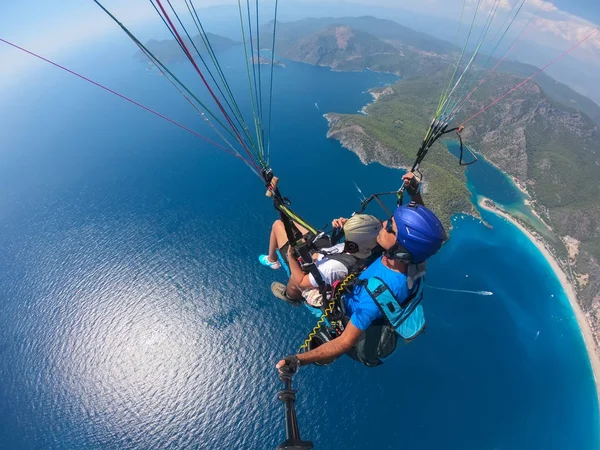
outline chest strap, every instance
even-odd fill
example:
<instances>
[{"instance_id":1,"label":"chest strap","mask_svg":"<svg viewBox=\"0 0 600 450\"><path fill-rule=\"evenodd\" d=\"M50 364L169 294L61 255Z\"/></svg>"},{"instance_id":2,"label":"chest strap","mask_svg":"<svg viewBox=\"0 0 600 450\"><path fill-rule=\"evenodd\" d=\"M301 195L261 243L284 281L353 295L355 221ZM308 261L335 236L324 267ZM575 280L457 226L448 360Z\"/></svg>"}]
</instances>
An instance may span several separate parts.
<instances>
[{"instance_id":1,"label":"chest strap","mask_svg":"<svg viewBox=\"0 0 600 450\"><path fill-rule=\"evenodd\" d=\"M392 327L400 334L404 334L401 328L404 323L411 315L419 305L423 298L423 276L416 281L407 298L400 301L394 296L390 288L384 281L377 277L372 277L363 282L364 287Z\"/></svg>"}]
</instances>

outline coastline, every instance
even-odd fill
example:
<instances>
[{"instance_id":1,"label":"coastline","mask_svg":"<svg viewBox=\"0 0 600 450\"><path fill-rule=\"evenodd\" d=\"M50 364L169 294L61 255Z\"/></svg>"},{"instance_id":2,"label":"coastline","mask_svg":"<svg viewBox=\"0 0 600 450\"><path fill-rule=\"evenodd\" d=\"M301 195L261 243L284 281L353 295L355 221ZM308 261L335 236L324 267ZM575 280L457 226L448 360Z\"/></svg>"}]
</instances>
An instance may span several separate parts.
<instances>
[{"instance_id":1,"label":"coastline","mask_svg":"<svg viewBox=\"0 0 600 450\"><path fill-rule=\"evenodd\" d=\"M365 104L359 112L359 113L364 115L368 115L368 108L379 100L380 97L393 94L395 92L391 86L387 86L383 88L378 87L376 88L372 88L367 91L373 98L372 102Z\"/></svg>"},{"instance_id":2,"label":"coastline","mask_svg":"<svg viewBox=\"0 0 600 450\"><path fill-rule=\"evenodd\" d=\"M600 401L600 385L598 379L598 375L600 375L600 358L591 328L577 300L576 289L556 260L553 254L547 249L542 240L537 238L514 218L509 214L496 207L493 207L485 204L487 198L480 195L477 199L477 206L485 210L500 216L518 228L536 247L544 256L559 280L568 299L577 321L588 353L593 374L596 384L598 398Z\"/></svg>"}]
</instances>

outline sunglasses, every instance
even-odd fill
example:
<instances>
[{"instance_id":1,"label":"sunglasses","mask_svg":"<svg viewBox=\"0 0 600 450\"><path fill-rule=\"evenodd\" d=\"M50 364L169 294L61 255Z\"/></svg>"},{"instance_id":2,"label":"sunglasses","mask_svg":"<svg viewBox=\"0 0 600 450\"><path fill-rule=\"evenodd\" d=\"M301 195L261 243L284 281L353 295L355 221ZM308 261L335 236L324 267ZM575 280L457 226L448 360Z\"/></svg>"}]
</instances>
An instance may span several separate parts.
<instances>
[{"instance_id":1,"label":"sunglasses","mask_svg":"<svg viewBox=\"0 0 600 450\"><path fill-rule=\"evenodd\" d=\"M387 221L385 229L387 233L391 234L396 235L396 233L393 229L393 216L391 216Z\"/></svg>"}]
</instances>

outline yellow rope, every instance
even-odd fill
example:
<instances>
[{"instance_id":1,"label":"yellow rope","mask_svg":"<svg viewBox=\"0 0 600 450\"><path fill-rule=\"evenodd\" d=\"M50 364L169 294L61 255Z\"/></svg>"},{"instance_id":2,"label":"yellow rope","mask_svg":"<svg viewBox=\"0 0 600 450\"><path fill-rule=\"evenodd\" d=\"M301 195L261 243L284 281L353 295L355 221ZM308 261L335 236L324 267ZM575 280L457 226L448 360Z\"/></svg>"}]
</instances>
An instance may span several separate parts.
<instances>
[{"instance_id":1,"label":"yellow rope","mask_svg":"<svg viewBox=\"0 0 600 450\"><path fill-rule=\"evenodd\" d=\"M307 349L309 344L312 339L317 333L321 326L325 321L328 315L332 312L335 305L345 288L348 282L355 278L356 274L351 273L338 285L330 302L325 310L323 314L312 331L304 342L299 349L299 353Z\"/></svg>"},{"instance_id":2,"label":"yellow rope","mask_svg":"<svg viewBox=\"0 0 600 450\"><path fill-rule=\"evenodd\" d=\"M318 234L318 230L317 230L288 208L283 205L281 205L277 207L281 211L289 218L290 218L295 222L301 225L308 230L314 234Z\"/></svg>"}]
</instances>

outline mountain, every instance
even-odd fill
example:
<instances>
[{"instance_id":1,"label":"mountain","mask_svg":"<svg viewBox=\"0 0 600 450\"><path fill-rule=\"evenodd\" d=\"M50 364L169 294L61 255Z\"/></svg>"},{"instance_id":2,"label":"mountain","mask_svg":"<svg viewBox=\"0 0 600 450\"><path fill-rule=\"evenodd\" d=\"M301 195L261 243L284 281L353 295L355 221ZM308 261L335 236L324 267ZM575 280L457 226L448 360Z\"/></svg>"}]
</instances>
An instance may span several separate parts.
<instances>
[{"instance_id":1,"label":"mountain","mask_svg":"<svg viewBox=\"0 0 600 450\"><path fill-rule=\"evenodd\" d=\"M377 19L373 17L357 17L306 19L293 22L277 22L275 51L278 56L301 62L332 67L334 70L359 71L368 69L385 72L393 72L404 76L412 74L415 69L429 70L431 67L420 67L422 62L417 56L422 54L449 55L452 49L452 44L415 31L390 20ZM270 47L274 22L261 27L261 47Z\"/></svg>"},{"instance_id":2,"label":"mountain","mask_svg":"<svg viewBox=\"0 0 600 450\"><path fill-rule=\"evenodd\" d=\"M180 62L187 60L187 57L175 39L161 40L150 39L145 45L159 60L166 64ZM239 43L228 38L218 35L210 33L205 33L210 45L214 52L221 52L239 44ZM195 52L194 47L198 50L201 55L208 54L208 49L203 38L199 34L190 40L184 37L184 41L191 52ZM140 49L133 57L143 62L147 62L149 60Z\"/></svg>"},{"instance_id":3,"label":"mountain","mask_svg":"<svg viewBox=\"0 0 600 450\"><path fill-rule=\"evenodd\" d=\"M276 52L279 56L301 62L329 66L336 70L356 71L369 70L395 73L404 77L420 77L443 70L456 59L452 44L416 31L390 20L366 16L360 17L305 19L293 22L277 22ZM543 72L536 76L535 81L551 99L569 109L581 111L590 117L596 124L600 125L600 106L591 100ZM538 68L529 64L506 60L496 70L525 78L536 72ZM355 45L350 49L344 51L340 48L335 51L335 41L326 37L334 34L334 29L345 29L344 33L353 33ZM273 26L272 22L261 28L261 47L266 41L270 45ZM499 59L481 55L475 59L475 63L481 65L488 63L487 67L494 67ZM466 55L464 59L468 60L471 55Z\"/></svg>"},{"instance_id":4,"label":"mountain","mask_svg":"<svg viewBox=\"0 0 600 450\"><path fill-rule=\"evenodd\" d=\"M542 72L535 77L534 82L551 98L566 108L574 110L580 110L591 118L596 124L600 125L600 106L589 98L575 91L562 82L558 81L546 73ZM505 61L499 67L499 71L526 78L540 69L532 65L513 61Z\"/></svg>"},{"instance_id":5,"label":"mountain","mask_svg":"<svg viewBox=\"0 0 600 450\"><path fill-rule=\"evenodd\" d=\"M451 52L453 47L450 43L411 29L391 20L379 19L369 16L362 17L322 18L308 18L292 22L277 22L276 49L278 53L281 47L285 49L289 43L314 34L333 26L342 25L368 34L382 40L392 40L400 43L405 46L417 48L422 51L438 53L446 53ZM261 28L267 36L272 33L273 21ZM272 42L267 37L264 41L261 36L261 42Z\"/></svg>"},{"instance_id":6,"label":"mountain","mask_svg":"<svg viewBox=\"0 0 600 450\"><path fill-rule=\"evenodd\" d=\"M596 103L600 105L600 91L598 88L598 77L597 75L599 66L596 64L595 71L592 61L587 60L585 64L573 54L567 54L559 63L551 66L547 69L546 73L556 80L562 82L571 86L581 94L587 96ZM513 53L513 58L524 63L536 65L541 67L558 56L557 50L525 40L522 40Z\"/></svg>"},{"instance_id":7,"label":"mountain","mask_svg":"<svg viewBox=\"0 0 600 450\"><path fill-rule=\"evenodd\" d=\"M289 42L278 51L281 56L297 61L317 65L326 66L342 70L350 64L355 64L366 56L397 55L398 51L395 47L365 32L347 26L337 25L332 25L323 30L308 36Z\"/></svg>"}]
</instances>

